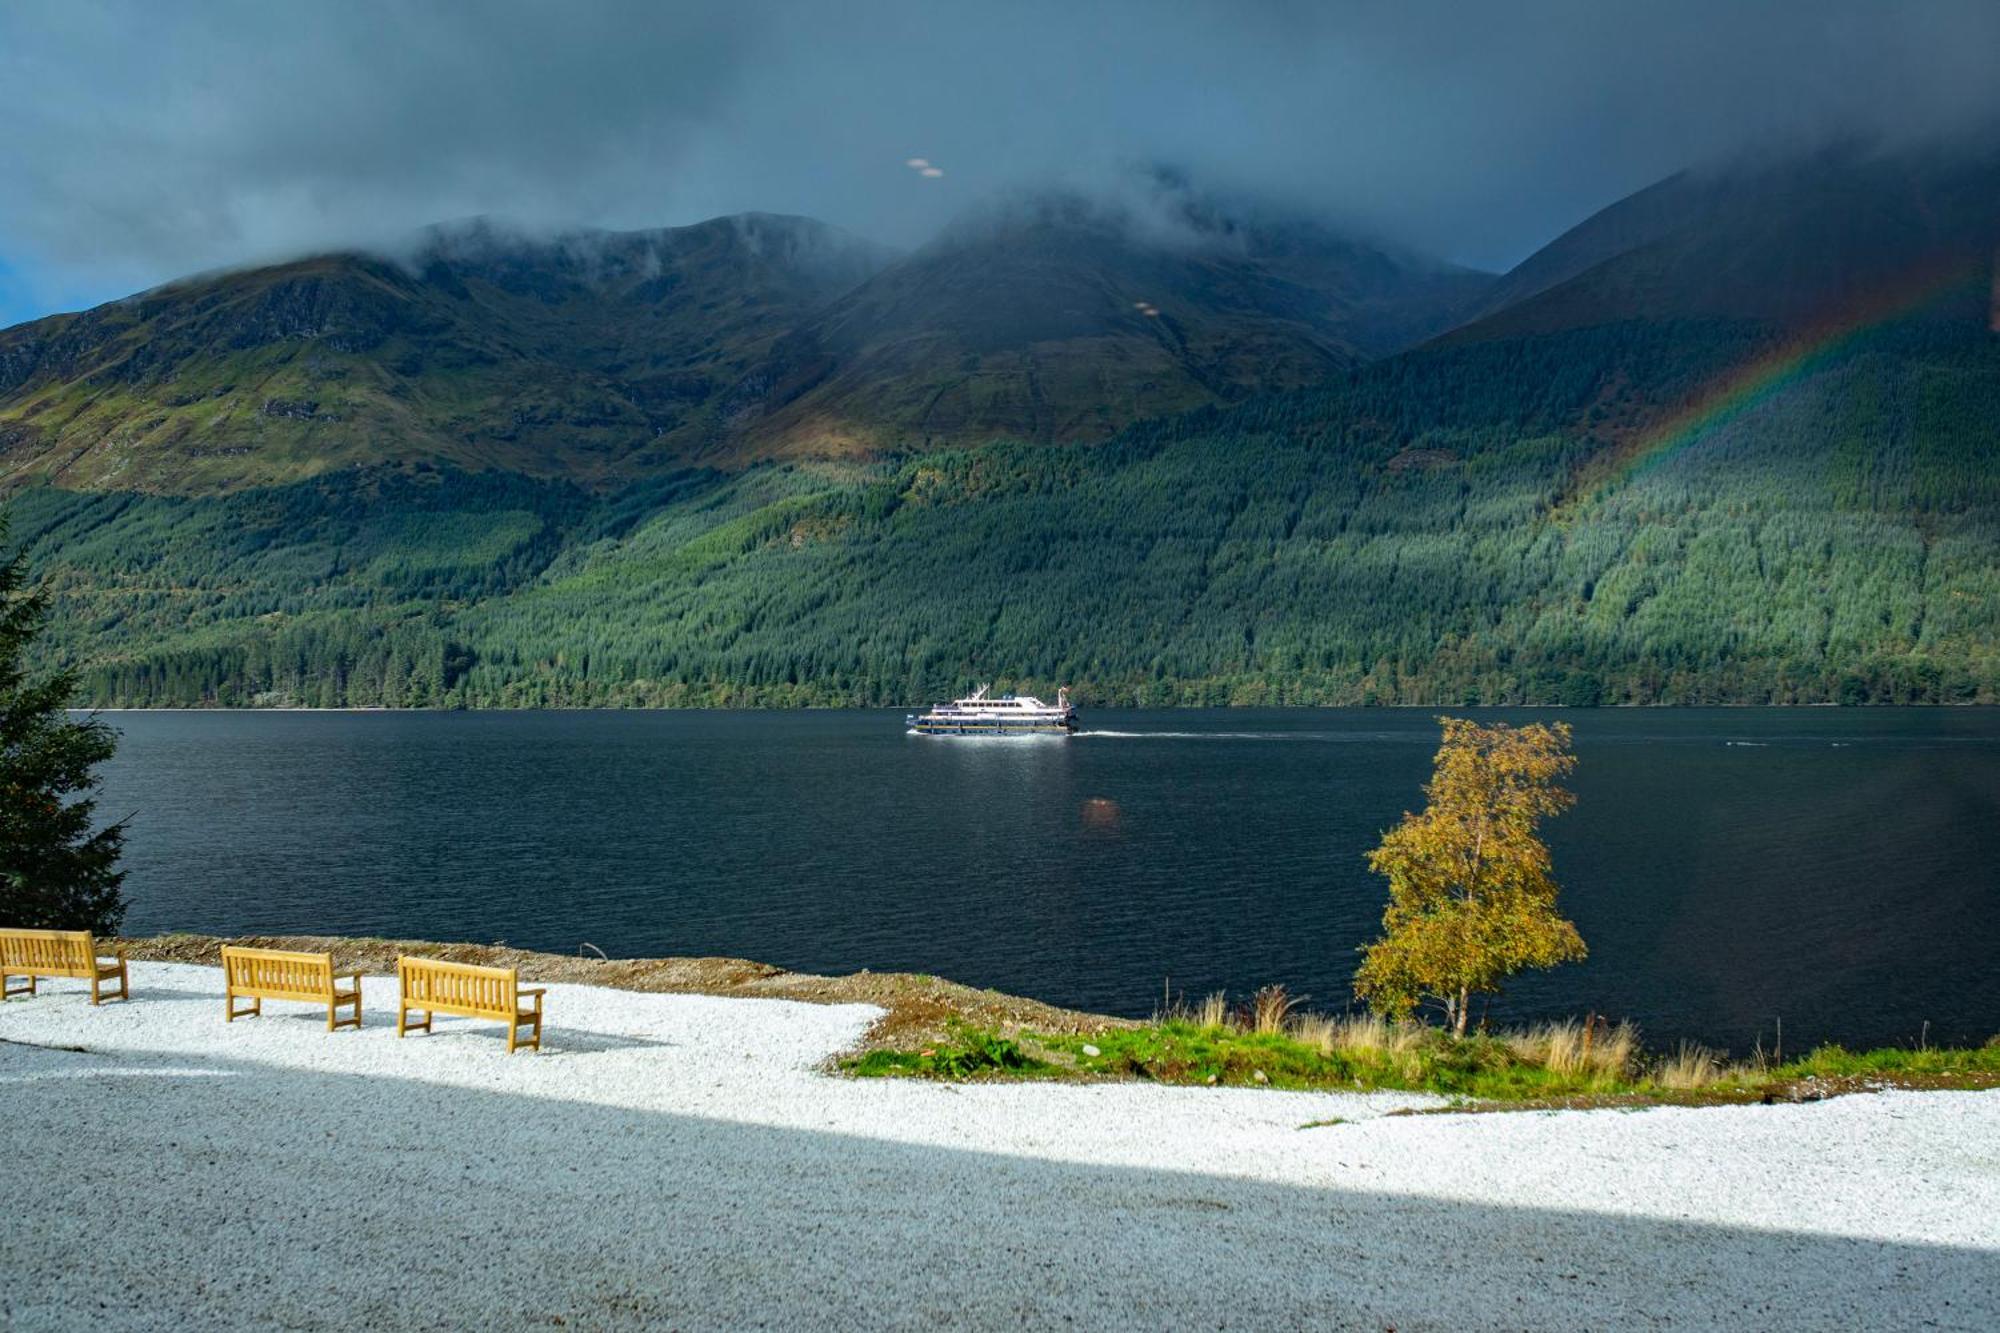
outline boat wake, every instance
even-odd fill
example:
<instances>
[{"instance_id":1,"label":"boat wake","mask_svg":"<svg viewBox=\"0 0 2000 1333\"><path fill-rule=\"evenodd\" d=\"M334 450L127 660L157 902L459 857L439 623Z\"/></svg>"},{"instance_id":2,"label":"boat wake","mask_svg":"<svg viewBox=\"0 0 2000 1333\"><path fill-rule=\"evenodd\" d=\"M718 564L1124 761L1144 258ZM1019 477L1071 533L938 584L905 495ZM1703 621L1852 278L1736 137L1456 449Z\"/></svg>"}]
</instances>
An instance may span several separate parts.
<instances>
[{"instance_id":1,"label":"boat wake","mask_svg":"<svg viewBox=\"0 0 2000 1333\"><path fill-rule=\"evenodd\" d=\"M1321 732L1250 732L1132 731L1083 729L1075 733L1075 738L1140 739L1244 740L1267 741L1322 740L1347 739L1335 733Z\"/></svg>"}]
</instances>

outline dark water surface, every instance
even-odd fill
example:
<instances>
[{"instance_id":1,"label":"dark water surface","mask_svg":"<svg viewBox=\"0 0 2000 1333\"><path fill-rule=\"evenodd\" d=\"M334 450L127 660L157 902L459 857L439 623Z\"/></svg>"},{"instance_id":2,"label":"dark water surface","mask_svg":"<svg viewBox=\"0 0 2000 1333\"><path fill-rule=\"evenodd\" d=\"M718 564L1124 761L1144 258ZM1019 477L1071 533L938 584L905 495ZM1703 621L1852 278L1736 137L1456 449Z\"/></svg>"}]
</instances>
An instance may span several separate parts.
<instances>
[{"instance_id":1,"label":"dark water surface","mask_svg":"<svg viewBox=\"0 0 2000 1333\"><path fill-rule=\"evenodd\" d=\"M1177 997L1280 981L1324 1007L1343 1007L1357 947L1375 933L1385 893L1362 856L1418 794L1437 736L1429 715L1413 711L1091 712L1074 740L911 738L891 713L114 713L124 742L106 774L105 813L131 813L128 931L363 934L505 943L567 953L586 940L615 956L728 954L813 971L913 970L1090 1009L1143 1016L1170 984ZM1495 1022L1594 1011L1637 1019L1655 1044L1689 1036L1744 1052L1781 1017L1788 1050L1818 1039L1881 1042L1982 1040L2000 1026L2000 712L1961 710L1575 711L1578 807L1549 827L1566 905L1592 950L1588 962L1517 981L1492 1011ZM1549 714L1474 709L1480 716L1525 719Z\"/></svg>"}]
</instances>

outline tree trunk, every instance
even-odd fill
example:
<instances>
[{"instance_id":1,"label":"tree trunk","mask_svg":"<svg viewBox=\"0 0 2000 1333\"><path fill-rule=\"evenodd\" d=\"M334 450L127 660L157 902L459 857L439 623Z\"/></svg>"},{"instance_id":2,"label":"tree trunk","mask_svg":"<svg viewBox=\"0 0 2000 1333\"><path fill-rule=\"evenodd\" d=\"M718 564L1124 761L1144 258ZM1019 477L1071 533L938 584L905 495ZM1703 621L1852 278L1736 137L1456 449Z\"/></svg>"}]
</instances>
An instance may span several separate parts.
<instances>
[{"instance_id":1,"label":"tree trunk","mask_svg":"<svg viewBox=\"0 0 2000 1333\"><path fill-rule=\"evenodd\" d=\"M1469 1016L1469 988L1461 987L1456 1000L1454 1030L1456 1036L1462 1038L1466 1035Z\"/></svg>"}]
</instances>

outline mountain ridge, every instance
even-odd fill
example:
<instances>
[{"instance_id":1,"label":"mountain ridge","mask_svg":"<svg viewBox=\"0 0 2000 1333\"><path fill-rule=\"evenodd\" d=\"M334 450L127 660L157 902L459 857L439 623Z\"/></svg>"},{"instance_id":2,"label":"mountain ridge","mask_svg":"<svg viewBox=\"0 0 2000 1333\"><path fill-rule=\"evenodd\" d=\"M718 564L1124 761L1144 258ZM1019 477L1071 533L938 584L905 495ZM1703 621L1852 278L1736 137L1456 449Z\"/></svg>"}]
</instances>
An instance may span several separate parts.
<instances>
[{"instance_id":1,"label":"mountain ridge","mask_svg":"<svg viewBox=\"0 0 2000 1333\"><path fill-rule=\"evenodd\" d=\"M733 467L768 458L861 456L1007 437L1075 443L1103 437L1140 418L1307 384L1364 358L1349 331L1374 352L1430 331L1482 276L1421 265L1323 231L1299 230L1286 249L1164 241L1061 200L1034 226L972 240L961 230L912 255L896 255L809 219L750 213L662 231L522 236L481 220L431 229L393 257L351 251L189 279L73 315L57 315L0 333L0 486L39 477L87 487L198 491L299 479L330 468L399 460L567 477L601 487L691 464Z\"/></svg>"},{"instance_id":2,"label":"mountain ridge","mask_svg":"<svg viewBox=\"0 0 2000 1333\"><path fill-rule=\"evenodd\" d=\"M403 459L598 479L644 459L646 449L706 439L717 429L703 408L799 316L880 261L876 250L820 223L774 215L746 215L673 229L501 242L491 230L436 231L421 249L398 260L354 251L168 284L136 297L0 332L0 477L51 476L84 485L200 489L308 476L329 467L379 461L382 440L393 440Z\"/></svg>"},{"instance_id":3,"label":"mountain ridge","mask_svg":"<svg viewBox=\"0 0 2000 1333\"><path fill-rule=\"evenodd\" d=\"M1848 146L1774 164L1745 165L1721 174L1681 172L1607 207L1570 229L1495 283L1470 319L1443 337L1459 341L1579 328L1623 318L1740 320L1791 329L1835 316L1844 304L1878 300L1889 290L1953 267L1990 269L2000 235L2000 152L1883 154Z\"/></svg>"}]
</instances>

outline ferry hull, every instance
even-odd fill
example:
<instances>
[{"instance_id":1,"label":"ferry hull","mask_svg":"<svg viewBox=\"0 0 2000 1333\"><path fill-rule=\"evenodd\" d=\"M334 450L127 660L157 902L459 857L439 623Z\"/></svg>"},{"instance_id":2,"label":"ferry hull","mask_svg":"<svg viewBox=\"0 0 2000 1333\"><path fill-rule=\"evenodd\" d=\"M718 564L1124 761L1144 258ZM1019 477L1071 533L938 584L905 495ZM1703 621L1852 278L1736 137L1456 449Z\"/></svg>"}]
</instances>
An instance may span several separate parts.
<instances>
[{"instance_id":1,"label":"ferry hull","mask_svg":"<svg viewBox=\"0 0 2000 1333\"><path fill-rule=\"evenodd\" d=\"M987 721L982 719L940 719L913 718L908 721L912 732L925 735L975 736L1070 735L1075 729L1074 722Z\"/></svg>"}]
</instances>

